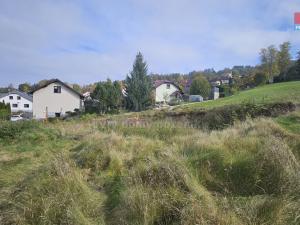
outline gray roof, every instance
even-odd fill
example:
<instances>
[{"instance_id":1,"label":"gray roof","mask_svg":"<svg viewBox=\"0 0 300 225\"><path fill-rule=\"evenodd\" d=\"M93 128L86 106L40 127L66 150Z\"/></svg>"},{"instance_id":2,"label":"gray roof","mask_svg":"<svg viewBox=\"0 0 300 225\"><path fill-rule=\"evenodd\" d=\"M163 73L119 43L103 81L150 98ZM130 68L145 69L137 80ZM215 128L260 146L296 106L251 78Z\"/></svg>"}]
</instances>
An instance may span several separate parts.
<instances>
[{"instance_id":1,"label":"gray roof","mask_svg":"<svg viewBox=\"0 0 300 225\"><path fill-rule=\"evenodd\" d=\"M12 90L6 93L0 93L0 98L4 97L11 94L16 94L26 99L27 99L27 100L32 102L33 100L33 99L32 95L30 95L24 92L22 92L18 90Z\"/></svg>"},{"instance_id":2,"label":"gray roof","mask_svg":"<svg viewBox=\"0 0 300 225\"><path fill-rule=\"evenodd\" d=\"M29 93L33 94L36 91L46 87L50 84L55 83L59 83L75 93L75 94L79 95L81 99L84 99L84 96L80 93L75 90L65 83L61 81L58 79L50 79L52 80L48 80L44 85L38 87Z\"/></svg>"},{"instance_id":3,"label":"gray roof","mask_svg":"<svg viewBox=\"0 0 300 225\"><path fill-rule=\"evenodd\" d=\"M8 93L0 93L0 98L2 98L8 95Z\"/></svg>"}]
</instances>

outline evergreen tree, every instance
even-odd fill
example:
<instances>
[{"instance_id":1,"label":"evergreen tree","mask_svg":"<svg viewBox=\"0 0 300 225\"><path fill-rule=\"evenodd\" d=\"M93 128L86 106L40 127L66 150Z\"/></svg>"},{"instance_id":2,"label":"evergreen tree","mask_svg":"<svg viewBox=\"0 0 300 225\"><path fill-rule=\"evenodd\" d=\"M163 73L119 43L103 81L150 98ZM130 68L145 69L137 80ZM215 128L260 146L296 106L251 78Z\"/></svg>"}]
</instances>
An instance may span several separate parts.
<instances>
[{"instance_id":1,"label":"evergreen tree","mask_svg":"<svg viewBox=\"0 0 300 225\"><path fill-rule=\"evenodd\" d=\"M130 110L139 111L143 110L148 106L151 104L151 96L152 86L150 77L147 74L147 66L146 62L144 62L142 54L139 52L136 57L135 61L133 65L133 69L130 74L130 76L127 76L125 82L126 86L127 100L127 106Z\"/></svg>"}]
</instances>

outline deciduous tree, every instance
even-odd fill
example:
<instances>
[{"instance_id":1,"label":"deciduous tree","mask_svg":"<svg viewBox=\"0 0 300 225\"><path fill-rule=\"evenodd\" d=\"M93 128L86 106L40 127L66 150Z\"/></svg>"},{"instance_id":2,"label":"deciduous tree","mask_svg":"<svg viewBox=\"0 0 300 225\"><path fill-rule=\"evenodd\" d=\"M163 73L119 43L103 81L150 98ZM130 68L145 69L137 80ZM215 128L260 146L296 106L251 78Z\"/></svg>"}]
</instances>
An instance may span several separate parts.
<instances>
[{"instance_id":1,"label":"deciduous tree","mask_svg":"<svg viewBox=\"0 0 300 225\"><path fill-rule=\"evenodd\" d=\"M27 93L31 91L32 89L32 88L31 84L27 83L21 83L23 84L19 84L18 89L20 91Z\"/></svg>"},{"instance_id":2,"label":"deciduous tree","mask_svg":"<svg viewBox=\"0 0 300 225\"><path fill-rule=\"evenodd\" d=\"M290 42L285 42L280 45L277 58L278 69L280 74L284 79L285 80L286 75L289 68L291 64L291 60L290 49L291 47Z\"/></svg>"},{"instance_id":3,"label":"deciduous tree","mask_svg":"<svg viewBox=\"0 0 300 225\"><path fill-rule=\"evenodd\" d=\"M105 113L116 113L118 112L121 105L122 97L121 88L117 81L113 82L109 79L106 81L97 83L96 87L91 96L93 100L88 100L86 103L88 113L89 112L94 112L102 114Z\"/></svg>"},{"instance_id":4,"label":"deciduous tree","mask_svg":"<svg viewBox=\"0 0 300 225\"><path fill-rule=\"evenodd\" d=\"M200 95L205 98L209 97L211 89L211 87L208 81L204 76L200 75L196 77L192 81L190 89L190 94L193 95Z\"/></svg>"},{"instance_id":5,"label":"deciduous tree","mask_svg":"<svg viewBox=\"0 0 300 225\"><path fill-rule=\"evenodd\" d=\"M278 52L274 45L270 45L266 50L265 48L261 49L260 55L261 59L261 66L263 71L267 76L269 80L273 80L274 77L280 74L279 73L277 62L277 58Z\"/></svg>"}]
</instances>

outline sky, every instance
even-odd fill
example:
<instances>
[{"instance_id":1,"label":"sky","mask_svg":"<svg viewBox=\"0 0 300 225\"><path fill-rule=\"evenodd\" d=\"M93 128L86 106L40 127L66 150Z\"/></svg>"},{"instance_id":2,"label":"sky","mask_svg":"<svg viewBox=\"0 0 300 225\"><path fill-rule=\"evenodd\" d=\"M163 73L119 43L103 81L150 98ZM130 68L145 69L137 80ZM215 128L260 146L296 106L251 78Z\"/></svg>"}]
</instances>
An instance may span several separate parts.
<instances>
[{"instance_id":1,"label":"sky","mask_svg":"<svg viewBox=\"0 0 300 225\"><path fill-rule=\"evenodd\" d=\"M118 80L124 79L131 69L136 53L141 51L148 65L149 73L170 73L177 72L182 73L209 68L217 70L236 65L256 65L259 61L259 50L272 44L277 45L285 41L290 41L292 45L292 52L293 58L300 49L300 31L294 31L293 14L300 11L300 0L154 0L0 0L0 86L25 82L35 83L43 79L57 78L70 83L87 84L107 79Z\"/></svg>"}]
</instances>

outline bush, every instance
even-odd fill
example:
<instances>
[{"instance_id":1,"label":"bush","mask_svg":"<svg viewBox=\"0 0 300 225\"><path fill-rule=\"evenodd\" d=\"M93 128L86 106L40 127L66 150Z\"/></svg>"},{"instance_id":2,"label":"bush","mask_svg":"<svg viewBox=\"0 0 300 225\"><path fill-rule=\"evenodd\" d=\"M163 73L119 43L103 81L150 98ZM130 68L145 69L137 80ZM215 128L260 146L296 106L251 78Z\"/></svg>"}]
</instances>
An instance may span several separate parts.
<instances>
[{"instance_id":1,"label":"bush","mask_svg":"<svg viewBox=\"0 0 300 225\"><path fill-rule=\"evenodd\" d=\"M7 104L0 102L0 121L3 120L10 120L11 111L10 104Z\"/></svg>"},{"instance_id":2,"label":"bush","mask_svg":"<svg viewBox=\"0 0 300 225\"><path fill-rule=\"evenodd\" d=\"M254 77L254 82L256 86L257 86L261 85L266 84L267 80L268 80L266 74L262 73L256 73Z\"/></svg>"},{"instance_id":3,"label":"bush","mask_svg":"<svg viewBox=\"0 0 300 225\"><path fill-rule=\"evenodd\" d=\"M23 121L13 122L8 121L4 122L0 122L0 139L14 139L19 136L24 132L27 132L31 130L35 129L39 127L39 123L35 121Z\"/></svg>"}]
</instances>

